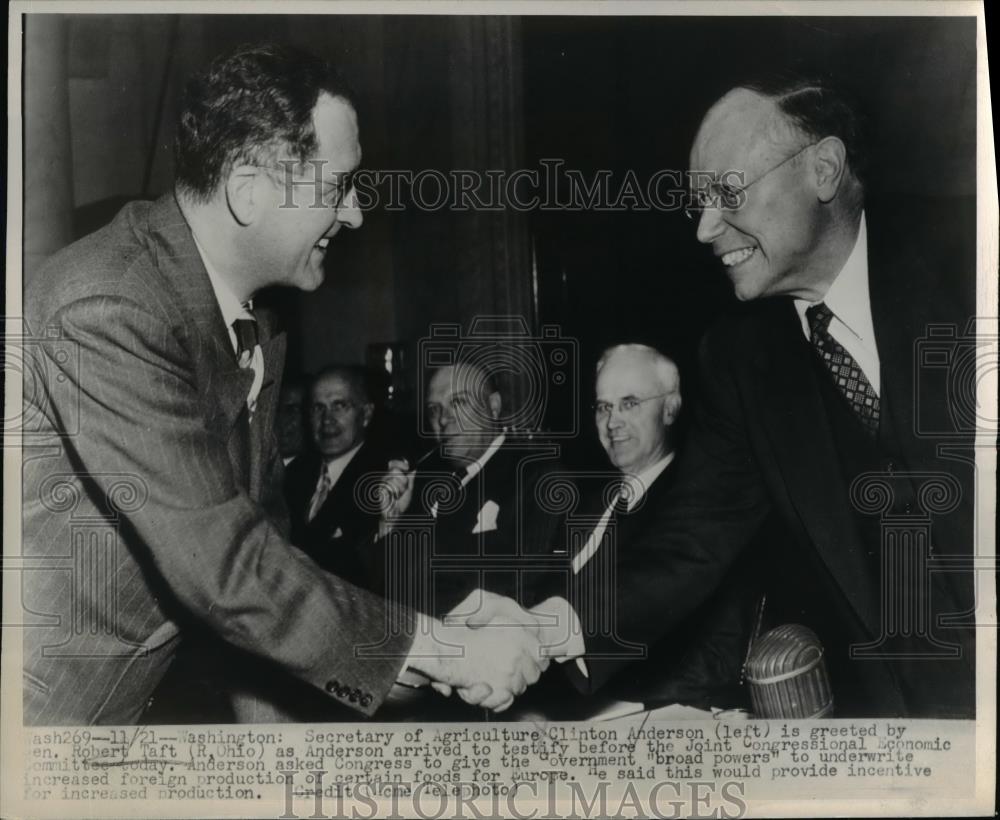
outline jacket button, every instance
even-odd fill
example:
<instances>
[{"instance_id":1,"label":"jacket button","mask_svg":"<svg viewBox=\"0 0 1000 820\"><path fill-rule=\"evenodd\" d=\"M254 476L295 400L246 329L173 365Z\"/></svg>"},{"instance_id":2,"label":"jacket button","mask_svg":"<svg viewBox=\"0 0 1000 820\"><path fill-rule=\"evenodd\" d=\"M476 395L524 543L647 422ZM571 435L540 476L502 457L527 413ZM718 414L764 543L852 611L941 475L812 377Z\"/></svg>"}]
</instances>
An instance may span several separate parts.
<instances>
[{"instance_id":1,"label":"jacket button","mask_svg":"<svg viewBox=\"0 0 1000 820\"><path fill-rule=\"evenodd\" d=\"M361 696L360 701L360 706L367 708L371 704L373 699L370 694L365 693Z\"/></svg>"},{"instance_id":2,"label":"jacket button","mask_svg":"<svg viewBox=\"0 0 1000 820\"><path fill-rule=\"evenodd\" d=\"M351 703L356 703L359 698L359 691L356 689L349 691L348 698Z\"/></svg>"},{"instance_id":3,"label":"jacket button","mask_svg":"<svg viewBox=\"0 0 1000 820\"><path fill-rule=\"evenodd\" d=\"M325 688L326 692L333 695L339 686L339 682L335 680L331 680L325 684Z\"/></svg>"},{"instance_id":4,"label":"jacket button","mask_svg":"<svg viewBox=\"0 0 1000 820\"><path fill-rule=\"evenodd\" d=\"M887 473L892 474L896 471L896 465L894 461L890 460L885 464L885 469Z\"/></svg>"}]
</instances>

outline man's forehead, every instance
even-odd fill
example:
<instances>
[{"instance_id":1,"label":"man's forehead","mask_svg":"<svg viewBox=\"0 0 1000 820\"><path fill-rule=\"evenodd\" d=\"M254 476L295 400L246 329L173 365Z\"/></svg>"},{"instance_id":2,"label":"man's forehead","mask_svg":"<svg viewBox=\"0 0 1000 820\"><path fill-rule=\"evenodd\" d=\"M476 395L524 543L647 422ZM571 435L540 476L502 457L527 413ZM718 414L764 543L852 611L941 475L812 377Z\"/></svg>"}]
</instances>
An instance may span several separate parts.
<instances>
[{"instance_id":1,"label":"man's forehead","mask_svg":"<svg viewBox=\"0 0 1000 820\"><path fill-rule=\"evenodd\" d=\"M791 126L781 113L774 101L748 89L735 89L722 97L705 115L692 147L690 161L692 170L718 171L743 168L757 162L768 163L781 154L784 142L791 140Z\"/></svg>"},{"instance_id":2,"label":"man's forehead","mask_svg":"<svg viewBox=\"0 0 1000 820\"><path fill-rule=\"evenodd\" d=\"M346 99L323 92L319 96L313 112L313 122L318 144L315 158L331 165L330 169L323 169L325 177L332 173L354 170L361 163L361 150L356 112L353 107Z\"/></svg>"},{"instance_id":3,"label":"man's forehead","mask_svg":"<svg viewBox=\"0 0 1000 820\"><path fill-rule=\"evenodd\" d=\"M638 354L620 353L605 364L597 377L595 388L598 396L620 398L631 395L638 395L643 391L656 384L657 376L656 369L652 362Z\"/></svg>"},{"instance_id":4,"label":"man's forehead","mask_svg":"<svg viewBox=\"0 0 1000 820\"><path fill-rule=\"evenodd\" d=\"M461 393L476 395L480 394L486 379L485 375L479 368L467 365L446 366L436 371L432 377L428 391L433 397L450 396Z\"/></svg>"},{"instance_id":5,"label":"man's forehead","mask_svg":"<svg viewBox=\"0 0 1000 820\"><path fill-rule=\"evenodd\" d=\"M334 395L347 395L352 392L350 383L340 375L330 375L320 378L314 385L312 391L313 397L320 397Z\"/></svg>"}]
</instances>

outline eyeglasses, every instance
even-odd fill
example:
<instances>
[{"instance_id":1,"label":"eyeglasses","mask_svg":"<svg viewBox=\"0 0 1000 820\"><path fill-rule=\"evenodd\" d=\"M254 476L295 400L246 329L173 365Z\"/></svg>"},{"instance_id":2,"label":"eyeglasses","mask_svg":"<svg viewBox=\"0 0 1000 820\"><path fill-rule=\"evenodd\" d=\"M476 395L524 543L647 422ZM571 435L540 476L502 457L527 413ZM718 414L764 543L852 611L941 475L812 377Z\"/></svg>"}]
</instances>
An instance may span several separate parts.
<instances>
[{"instance_id":1,"label":"eyeglasses","mask_svg":"<svg viewBox=\"0 0 1000 820\"><path fill-rule=\"evenodd\" d=\"M294 162L289 160L286 165L253 165L252 167L270 171L283 172L285 179L285 183L294 186L321 186L321 191L316 200L316 206L327 208L339 208L352 188L357 170L350 172L342 172L335 174L336 179L331 180L320 177L321 169L317 169L317 173L311 176L295 171L294 167L303 163ZM293 175L298 176L300 181L290 181ZM309 160L304 164L310 164Z\"/></svg>"},{"instance_id":2,"label":"eyeglasses","mask_svg":"<svg viewBox=\"0 0 1000 820\"><path fill-rule=\"evenodd\" d=\"M351 401L338 399L326 404L314 403L310 405L310 413L317 418L323 418L328 412L336 416L341 416L356 408L357 404Z\"/></svg>"},{"instance_id":3,"label":"eyeglasses","mask_svg":"<svg viewBox=\"0 0 1000 820\"><path fill-rule=\"evenodd\" d=\"M712 208L727 211L735 211L742 207L746 200L746 191L752 186L800 155L818 143L813 142L805 146L762 173L752 180L740 186L735 186L725 182L712 181L697 190L692 190L691 195L694 199L696 204L685 208L685 215L689 220L696 221L700 219L702 211ZM725 172L722 176L736 172Z\"/></svg>"},{"instance_id":4,"label":"eyeglasses","mask_svg":"<svg viewBox=\"0 0 1000 820\"><path fill-rule=\"evenodd\" d=\"M613 409L617 408L620 415L625 416L631 415L638 409L640 405L651 400L669 395L667 393L663 393L641 398L633 396L625 396L616 403L601 401L595 402L592 406L595 416L598 420L602 420L610 416Z\"/></svg>"}]
</instances>

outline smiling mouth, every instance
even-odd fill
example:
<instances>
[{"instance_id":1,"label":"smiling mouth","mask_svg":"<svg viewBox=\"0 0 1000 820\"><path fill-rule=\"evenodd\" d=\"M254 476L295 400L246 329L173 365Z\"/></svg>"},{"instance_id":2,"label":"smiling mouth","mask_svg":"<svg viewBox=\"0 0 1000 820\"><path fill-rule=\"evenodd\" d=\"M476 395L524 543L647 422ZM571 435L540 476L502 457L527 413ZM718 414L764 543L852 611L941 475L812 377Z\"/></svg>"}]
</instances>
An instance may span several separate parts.
<instances>
[{"instance_id":1,"label":"smiling mouth","mask_svg":"<svg viewBox=\"0 0 1000 820\"><path fill-rule=\"evenodd\" d=\"M749 246L727 252L721 255L720 260L725 267L734 267L748 260L756 251L755 247Z\"/></svg>"}]
</instances>

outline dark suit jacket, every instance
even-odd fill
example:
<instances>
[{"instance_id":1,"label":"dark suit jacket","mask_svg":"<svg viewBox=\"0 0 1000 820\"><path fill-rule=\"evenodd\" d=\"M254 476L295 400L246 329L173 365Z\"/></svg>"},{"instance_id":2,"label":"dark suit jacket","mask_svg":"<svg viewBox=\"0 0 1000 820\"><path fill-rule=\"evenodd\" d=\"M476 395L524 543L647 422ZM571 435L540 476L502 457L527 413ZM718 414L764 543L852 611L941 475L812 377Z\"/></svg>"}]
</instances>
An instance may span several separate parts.
<instances>
[{"instance_id":1,"label":"dark suit jacket","mask_svg":"<svg viewBox=\"0 0 1000 820\"><path fill-rule=\"evenodd\" d=\"M373 585L395 598L407 595L406 603L436 616L447 613L477 587L523 601L534 583L547 571L551 563L546 558L552 547L561 515L538 500L540 482L559 475L558 446L534 440L515 441L509 436L480 472L462 489L454 465L443 461L429 461L418 470L410 508L395 526L393 534L381 541L370 570ZM417 588L412 582L421 574L428 585ZM436 518L429 512L435 499L439 500ZM417 564L411 563L419 552Z\"/></svg>"},{"instance_id":2,"label":"dark suit jacket","mask_svg":"<svg viewBox=\"0 0 1000 820\"><path fill-rule=\"evenodd\" d=\"M599 548L575 576L569 562L588 541L620 485L621 475L614 471L573 476L581 494L580 502L567 514L559 544L566 544L565 566L558 569L539 594L567 596L578 602L600 596L601 607L579 607L589 655L588 664L598 657L630 659L609 678L593 679L582 674L575 663L554 664L543 680L518 700L514 713L542 714L549 720L584 720L613 700L641 702L649 709L675 702L698 707L734 708L750 705L741 681L742 666L750 643L762 594L751 567L744 565L730 574L718 590L653 645L629 644L618 631L618 612L628 607L634 591L616 575L615 569L621 556L627 555L632 545L650 534L676 474L676 460L647 487L641 500L630 510L616 510L610 518ZM564 676L585 696L575 694ZM604 594L605 589L614 589L614 597Z\"/></svg>"},{"instance_id":3,"label":"dark suit jacket","mask_svg":"<svg viewBox=\"0 0 1000 820\"><path fill-rule=\"evenodd\" d=\"M751 639L761 595L755 574L745 565L731 571L719 588L703 603L681 620L676 628L649 647L641 647L646 659L624 666L607 683L602 692L621 700L642 702L650 708L671 703L681 703L702 708L715 707L732 708L749 704L741 687L741 671ZM617 557L614 553L624 554L654 526L658 511L668 494L676 474L674 461L647 489L641 501L631 510L614 513L614 550L606 550L613 544L609 538L573 580L577 590L592 589L604 579L617 584L617 598L621 603L634 593L610 572ZM577 685L586 691L591 689L589 680L578 674L576 664L570 664L565 667ZM605 492L588 504L594 518L606 510ZM614 634L615 623L613 618L606 625L606 640Z\"/></svg>"},{"instance_id":4,"label":"dark suit jacket","mask_svg":"<svg viewBox=\"0 0 1000 820\"><path fill-rule=\"evenodd\" d=\"M410 639L401 633L389 639L379 658L357 659L358 645L384 643L385 618L383 602L321 571L285 539L279 519L281 466L272 427L284 355L284 338L263 332L265 378L251 426L245 404L253 373L239 368L211 285L187 225L172 195L153 202L131 202L107 227L56 254L26 286L27 324L43 341L33 347L43 378L26 385L26 418L30 423L24 449L23 553L35 570L25 572L21 596L34 624L24 630L24 711L27 724L127 724L136 720L173 656L184 629L208 630L367 715L375 711L394 680Z\"/></svg>"},{"instance_id":5,"label":"dark suit jacket","mask_svg":"<svg viewBox=\"0 0 1000 820\"><path fill-rule=\"evenodd\" d=\"M284 492L291 522L291 541L327 571L358 584L365 584L364 566L357 551L371 547L378 528L379 515L375 504L360 503L356 493L363 489L359 482L384 474L387 468L388 458L373 442L366 441L348 464L312 521L307 520L309 505L316 488L323 465L321 455L310 451L295 459L286 469Z\"/></svg>"},{"instance_id":6,"label":"dark suit jacket","mask_svg":"<svg viewBox=\"0 0 1000 820\"><path fill-rule=\"evenodd\" d=\"M714 590L770 512L781 522L784 535L765 571L792 565L798 616L818 631L825 646L839 715L969 716L974 711L972 631L938 624L936 617L972 609L971 577L934 573L930 594L917 592L915 604L930 608L936 640L959 646L961 658L852 658L851 648L878 641L888 625L883 618L879 571L872 566L859 530L859 513L879 516L880 504L903 490L900 480L924 485L929 474L937 476L940 493L917 494L933 527L931 541L935 556L969 557L972 550L972 473L968 461L970 436L956 427L939 355L931 369L918 355L930 324L945 323L953 334L936 337L953 369L965 326L973 310L971 296L975 278L975 219L955 203L895 202L887 209L867 206L871 306L881 365L882 425L890 425L899 455L883 463L879 475L885 492L850 485L858 476L843 476L811 348L804 337L791 298L778 298L749 305L743 314L713 329L703 341L700 365L703 397L669 494L645 533L617 562L619 585L631 593L619 606L619 634L627 641L649 645L670 632ZM598 686L627 662L621 658L596 658L587 664ZM956 456L946 457L938 445L956 446ZM928 699L926 680L940 680ZM605 607L601 602L579 601L579 607ZM895 510L911 517L921 509Z\"/></svg>"}]
</instances>

